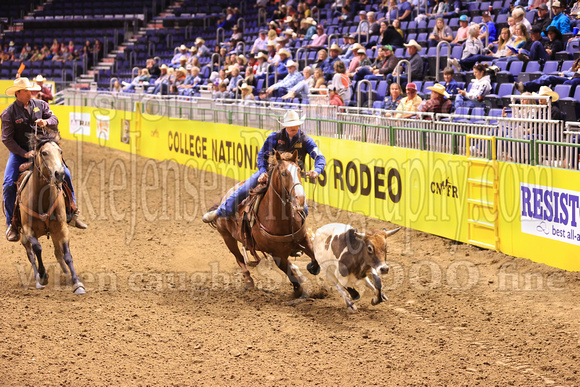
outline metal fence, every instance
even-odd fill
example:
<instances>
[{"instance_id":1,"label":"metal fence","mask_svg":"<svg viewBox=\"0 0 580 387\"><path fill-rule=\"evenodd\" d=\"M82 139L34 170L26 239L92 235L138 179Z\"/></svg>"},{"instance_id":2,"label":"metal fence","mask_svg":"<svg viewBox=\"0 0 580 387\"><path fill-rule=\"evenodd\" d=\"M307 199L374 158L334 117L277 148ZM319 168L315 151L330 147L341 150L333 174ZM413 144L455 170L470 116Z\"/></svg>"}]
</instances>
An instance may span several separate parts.
<instances>
[{"instance_id":1,"label":"metal fence","mask_svg":"<svg viewBox=\"0 0 580 387\"><path fill-rule=\"evenodd\" d=\"M329 106L327 96L309 97L309 104L296 104L284 102L241 102L233 100L214 100L208 97L200 98L177 96L156 96L145 94L131 94L67 90L62 95L64 104L76 106L90 106L106 109L134 111L137 102L141 103L141 113L190 120L228 124L272 130L278 130L280 126L278 121L288 109L296 109L306 120L303 129L307 134L326 137L452 154L466 155L466 134L495 137L497 144L497 160L509 162L579 170L580 123L566 123L549 119L548 106L511 104L514 117L464 116L451 114L411 113L378 109ZM476 157L491 158L489 141L474 139L470 145L470 153ZM402 118L414 114L411 118Z\"/></svg>"}]
</instances>

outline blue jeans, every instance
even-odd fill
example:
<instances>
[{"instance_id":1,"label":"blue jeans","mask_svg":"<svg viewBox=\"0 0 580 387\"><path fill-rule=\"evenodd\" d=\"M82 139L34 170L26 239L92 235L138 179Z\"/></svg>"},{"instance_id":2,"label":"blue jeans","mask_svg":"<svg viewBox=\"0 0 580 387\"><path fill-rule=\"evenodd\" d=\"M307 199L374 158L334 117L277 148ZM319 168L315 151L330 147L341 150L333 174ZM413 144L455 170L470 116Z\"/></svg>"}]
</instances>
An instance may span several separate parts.
<instances>
[{"instance_id":1,"label":"blue jeans","mask_svg":"<svg viewBox=\"0 0 580 387\"><path fill-rule=\"evenodd\" d=\"M250 190L258 185L258 179L261 174L260 171L257 171L253 174L242 184L222 203L220 205L216 211L219 217L228 217L233 215L236 213L238 205L249 195ZM308 214L308 208L305 202L304 210L306 217Z\"/></svg>"},{"instance_id":2,"label":"blue jeans","mask_svg":"<svg viewBox=\"0 0 580 387\"><path fill-rule=\"evenodd\" d=\"M486 105L482 103L462 96L463 95L457 95L455 102L455 107L456 109L460 107L468 107L472 108L479 107L483 107Z\"/></svg>"},{"instance_id":3,"label":"blue jeans","mask_svg":"<svg viewBox=\"0 0 580 387\"><path fill-rule=\"evenodd\" d=\"M560 84L564 84L569 79L565 77L561 77L553 75L542 75L541 77L535 80L523 83L524 91L535 92L539 91L541 86L552 86Z\"/></svg>"},{"instance_id":4,"label":"blue jeans","mask_svg":"<svg viewBox=\"0 0 580 387\"><path fill-rule=\"evenodd\" d=\"M28 161L27 159L12 153L9 153L9 155L4 174L3 191L4 207L7 227L11 225L15 205L17 189L16 185L19 175L19 166ZM64 164L65 180L66 184L70 187L74 202L76 202L73 186L69 169Z\"/></svg>"},{"instance_id":5,"label":"blue jeans","mask_svg":"<svg viewBox=\"0 0 580 387\"><path fill-rule=\"evenodd\" d=\"M535 41L530 48L530 51L522 49L522 53L529 56L530 60L534 61L541 60L546 61L550 59L550 56L546 51L542 43L538 41Z\"/></svg>"},{"instance_id":6,"label":"blue jeans","mask_svg":"<svg viewBox=\"0 0 580 387\"><path fill-rule=\"evenodd\" d=\"M485 62L492 61L495 59L493 56L481 55L473 55L465 59L460 60L459 63L463 71L467 71L471 70L476 63L481 62Z\"/></svg>"}]
</instances>

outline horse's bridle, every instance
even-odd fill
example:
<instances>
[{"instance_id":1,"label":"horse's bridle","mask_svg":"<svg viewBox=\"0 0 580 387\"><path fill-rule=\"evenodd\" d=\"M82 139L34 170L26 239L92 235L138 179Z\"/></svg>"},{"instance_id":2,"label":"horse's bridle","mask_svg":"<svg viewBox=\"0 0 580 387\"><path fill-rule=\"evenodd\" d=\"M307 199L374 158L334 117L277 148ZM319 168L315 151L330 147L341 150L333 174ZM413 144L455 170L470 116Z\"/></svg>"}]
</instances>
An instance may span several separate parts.
<instances>
[{"instance_id":1,"label":"horse's bridle","mask_svg":"<svg viewBox=\"0 0 580 387\"><path fill-rule=\"evenodd\" d=\"M301 182L294 183L289 190L285 188L287 187L283 183L281 174L280 169L280 164L278 164L275 169L278 173L278 179L279 179L287 197L287 199L283 199L280 194L272 184L273 191L274 191L280 200L284 205L290 205L293 212L295 211L300 214L301 217L305 218L304 211L296 210L292 202L292 197L291 193L294 191L297 186L302 185ZM274 175L274 173L271 174Z\"/></svg>"}]
</instances>

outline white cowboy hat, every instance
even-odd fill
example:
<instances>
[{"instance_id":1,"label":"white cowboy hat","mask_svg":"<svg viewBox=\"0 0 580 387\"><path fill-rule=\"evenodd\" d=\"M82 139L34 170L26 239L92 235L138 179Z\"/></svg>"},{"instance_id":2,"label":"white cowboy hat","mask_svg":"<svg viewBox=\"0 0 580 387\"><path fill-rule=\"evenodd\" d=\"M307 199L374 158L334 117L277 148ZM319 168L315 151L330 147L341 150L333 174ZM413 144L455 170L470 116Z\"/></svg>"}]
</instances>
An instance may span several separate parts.
<instances>
[{"instance_id":1,"label":"white cowboy hat","mask_svg":"<svg viewBox=\"0 0 580 387\"><path fill-rule=\"evenodd\" d=\"M206 42L205 41L203 38L199 37L197 37L195 41L195 44L202 43L202 44Z\"/></svg>"},{"instance_id":2,"label":"white cowboy hat","mask_svg":"<svg viewBox=\"0 0 580 387\"><path fill-rule=\"evenodd\" d=\"M292 29L288 28L284 31L284 34L290 35L294 34L294 31Z\"/></svg>"},{"instance_id":3,"label":"white cowboy hat","mask_svg":"<svg viewBox=\"0 0 580 387\"><path fill-rule=\"evenodd\" d=\"M245 56L240 54L237 58L240 59L242 59L243 63L243 65L246 65L248 61L248 60Z\"/></svg>"},{"instance_id":4,"label":"white cowboy hat","mask_svg":"<svg viewBox=\"0 0 580 387\"><path fill-rule=\"evenodd\" d=\"M176 69L176 72L183 72L181 73L185 74L187 73L186 68L182 67L178 67L180 68Z\"/></svg>"},{"instance_id":5,"label":"white cowboy hat","mask_svg":"<svg viewBox=\"0 0 580 387\"><path fill-rule=\"evenodd\" d=\"M329 51L334 50L338 51L340 55L341 52L342 54L342 49L335 43L334 43L330 46Z\"/></svg>"},{"instance_id":6,"label":"white cowboy hat","mask_svg":"<svg viewBox=\"0 0 580 387\"><path fill-rule=\"evenodd\" d=\"M422 49L422 46L417 43L414 39L411 39L409 42L404 44L405 47L409 47L414 46L417 50L419 53Z\"/></svg>"},{"instance_id":7,"label":"white cowboy hat","mask_svg":"<svg viewBox=\"0 0 580 387\"><path fill-rule=\"evenodd\" d=\"M168 66L166 64L162 64L159 68L162 70L163 69L168 69Z\"/></svg>"},{"instance_id":8,"label":"white cowboy hat","mask_svg":"<svg viewBox=\"0 0 580 387\"><path fill-rule=\"evenodd\" d=\"M298 65L295 61L291 60L289 60L286 64L285 66L287 67L291 67L292 66L297 67Z\"/></svg>"},{"instance_id":9,"label":"white cowboy hat","mask_svg":"<svg viewBox=\"0 0 580 387\"><path fill-rule=\"evenodd\" d=\"M539 89L538 93L532 93L533 96L550 96L552 102L556 102L559 98L559 95L547 86L543 86Z\"/></svg>"},{"instance_id":10,"label":"white cowboy hat","mask_svg":"<svg viewBox=\"0 0 580 387\"><path fill-rule=\"evenodd\" d=\"M307 17L305 20L308 24L315 25L317 25L317 22L311 17Z\"/></svg>"},{"instance_id":11,"label":"white cowboy hat","mask_svg":"<svg viewBox=\"0 0 580 387\"><path fill-rule=\"evenodd\" d=\"M243 83L239 88L241 89L239 90L249 89L250 91L253 90L253 86L246 84L248 83Z\"/></svg>"},{"instance_id":12,"label":"white cowboy hat","mask_svg":"<svg viewBox=\"0 0 580 387\"><path fill-rule=\"evenodd\" d=\"M183 43L179 48L179 50L187 50L188 49Z\"/></svg>"},{"instance_id":13,"label":"white cowboy hat","mask_svg":"<svg viewBox=\"0 0 580 387\"><path fill-rule=\"evenodd\" d=\"M302 125L304 121L305 117L304 115L301 119L299 115L295 110L288 110L281 121L279 119L279 123L280 123L282 127L290 127Z\"/></svg>"},{"instance_id":14,"label":"white cowboy hat","mask_svg":"<svg viewBox=\"0 0 580 387\"><path fill-rule=\"evenodd\" d=\"M449 94L446 92L445 87L445 86L439 83L437 84L432 85L434 86L427 87L427 89L433 91L442 95L446 98L449 98Z\"/></svg>"},{"instance_id":15,"label":"white cowboy hat","mask_svg":"<svg viewBox=\"0 0 580 387\"><path fill-rule=\"evenodd\" d=\"M262 52L259 52L256 56L255 58L257 59L264 58L262 59L267 59L268 57L267 55Z\"/></svg>"},{"instance_id":16,"label":"white cowboy hat","mask_svg":"<svg viewBox=\"0 0 580 387\"><path fill-rule=\"evenodd\" d=\"M42 82L46 81L46 78L45 78L40 74L36 76L34 80L36 82Z\"/></svg>"},{"instance_id":17,"label":"white cowboy hat","mask_svg":"<svg viewBox=\"0 0 580 387\"><path fill-rule=\"evenodd\" d=\"M13 86L8 87L5 92L7 96L14 96L16 91L23 90L36 91L40 91L41 89L42 88L38 85L30 82L28 78L24 77L22 77L15 80Z\"/></svg>"},{"instance_id":18,"label":"white cowboy hat","mask_svg":"<svg viewBox=\"0 0 580 387\"><path fill-rule=\"evenodd\" d=\"M279 50L278 54L281 55L283 54L287 56L286 57L290 58L291 57L291 53L288 51L284 49L280 49L282 50Z\"/></svg>"}]
</instances>

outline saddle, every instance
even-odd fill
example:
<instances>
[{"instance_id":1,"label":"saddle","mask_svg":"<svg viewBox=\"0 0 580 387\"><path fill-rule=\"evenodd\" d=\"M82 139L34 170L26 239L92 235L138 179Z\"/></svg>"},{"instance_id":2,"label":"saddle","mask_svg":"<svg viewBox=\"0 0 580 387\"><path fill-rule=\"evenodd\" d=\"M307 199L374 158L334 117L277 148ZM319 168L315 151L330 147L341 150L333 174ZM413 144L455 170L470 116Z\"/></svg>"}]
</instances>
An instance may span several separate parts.
<instances>
[{"instance_id":1,"label":"saddle","mask_svg":"<svg viewBox=\"0 0 580 387\"><path fill-rule=\"evenodd\" d=\"M244 247L251 252L258 262L260 260L255 250L255 241L252 235L252 227L254 226L257 216L258 210L261 200L268 188L268 183L261 183L251 190L249 196L240 203L238 210L238 214L241 220L240 223L240 234Z\"/></svg>"},{"instance_id":2,"label":"saddle","mask_svg":"<svg viewBox=\"0 0 580 387\"><path fill-rule=\"evenodd\" d=\"M17 193L12 222L13 226L17 229L20 229L22 225L20 211L16 210L20 208L21 196L22 191L30 179L32 175L31 167L34 162L27 162L20 165L19 168L20 175L16 183L17 187ZM67 217L67 223L71 221L74 214L76 213L77 209L76 205L72 199L72 192L66 183L63 183L62 186L64 191L65 205Z\"/></svg>"}]
</instances>

